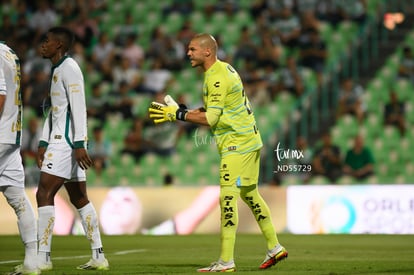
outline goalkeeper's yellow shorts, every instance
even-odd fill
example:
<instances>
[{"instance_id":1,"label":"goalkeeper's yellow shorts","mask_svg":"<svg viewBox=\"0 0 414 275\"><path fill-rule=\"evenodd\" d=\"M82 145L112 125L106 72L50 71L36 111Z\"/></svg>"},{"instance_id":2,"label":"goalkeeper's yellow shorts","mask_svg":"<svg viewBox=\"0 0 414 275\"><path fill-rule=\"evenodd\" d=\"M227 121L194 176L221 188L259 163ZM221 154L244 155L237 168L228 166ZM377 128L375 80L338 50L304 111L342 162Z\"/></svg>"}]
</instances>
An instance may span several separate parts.
<instances>
[{"instance_id":1,"label":"goalkeeper's yellow shorts","mask_svg":"<svg viewBox=\"0 0 414 275\"><path fill-rule=\"evenodd\" d=\"M259 175L260 163L260 149L252 152L244 154L233 154L227 155L221 159L220 168L220 186L249 186L253 184L257 184Z\"/></svg>"}]
</instances>

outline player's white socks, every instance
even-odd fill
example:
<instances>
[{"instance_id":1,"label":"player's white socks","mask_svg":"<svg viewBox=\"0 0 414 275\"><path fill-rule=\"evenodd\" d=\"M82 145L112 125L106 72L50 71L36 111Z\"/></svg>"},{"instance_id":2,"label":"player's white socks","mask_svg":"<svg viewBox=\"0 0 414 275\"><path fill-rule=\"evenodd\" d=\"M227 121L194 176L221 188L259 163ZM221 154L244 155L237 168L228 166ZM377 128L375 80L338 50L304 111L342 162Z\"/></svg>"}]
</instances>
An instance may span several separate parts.
<instances>
[{"instance_id":1,"label":"player's white socks","mask_svg":"<svg viewBox=\"0 0 414 275\"><path fill-rule=\"evenodd\" d=\"M33 208L24 192L23 195L19 189L16 193L16 190L12 188L9 188L5 193L8 202L14 210L16 214L17 218L17 223L20 235L23 243L25 247L25 253L24 264L25 268L30 269L34 269L36 265L37 247L37 231L36 220Z\"/></svg>"},{"instance_id":2,"label":"player's white socks","mask_svg":"<svg viewBox=\"0 0 414 275\"><path fill-rule=\"evenodd\" d=\"M55 220L55 207L52 205L48 206L38 207L38 235L39 245L38 250L39 248L38 255L39 255L38 259L43 263L50 263L51 261L50 256L53 231Z\"/></svg>"},{"instance_id":3,"label":"player's white socks","mask_svg":"<svg viewBox=\"0 0 414 275\"><path fill-rule=\"evenodd\" d=\"M96 210L91 202L86 205L78 210L82 221L82 225L84 229L86 237L90 242L91 247L92 251L92 258L98 261L101 261L105 259L104 253L103 251L101 238L100 233L98 220Z\"/></svg>"}]
</instances>

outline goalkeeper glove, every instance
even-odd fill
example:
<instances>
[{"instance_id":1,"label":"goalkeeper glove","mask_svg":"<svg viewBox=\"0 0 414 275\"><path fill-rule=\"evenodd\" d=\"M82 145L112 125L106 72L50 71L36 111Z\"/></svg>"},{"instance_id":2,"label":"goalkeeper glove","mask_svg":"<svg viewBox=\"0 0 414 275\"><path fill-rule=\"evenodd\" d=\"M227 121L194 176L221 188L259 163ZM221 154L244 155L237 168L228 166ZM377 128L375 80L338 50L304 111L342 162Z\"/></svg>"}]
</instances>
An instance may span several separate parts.
<instances>
[{"instance_id":1,"label":"goalkeeper glove","mask_svg":"<svg viewBox=\"0 0 414 275\"><path fill-rule=\"evenodd\" d=\"M175 121L176 119L184 121L187 113L187 107L183 104L178 105L171 96L167 95L164 100L167 105L162 104L157 102L151 102L149 109L149 116L153 119L155 124L161 123L169 121Z\"/></svg>"}]
</instances>

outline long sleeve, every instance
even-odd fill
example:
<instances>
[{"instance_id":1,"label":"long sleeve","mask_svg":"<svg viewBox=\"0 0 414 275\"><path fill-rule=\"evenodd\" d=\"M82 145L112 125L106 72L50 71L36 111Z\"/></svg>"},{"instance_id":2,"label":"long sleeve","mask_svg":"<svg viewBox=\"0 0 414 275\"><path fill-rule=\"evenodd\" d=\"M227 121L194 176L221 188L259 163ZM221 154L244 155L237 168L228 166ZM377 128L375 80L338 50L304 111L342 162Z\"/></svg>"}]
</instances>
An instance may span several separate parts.
<instances>
[{"instance_id":1,"label":"long sleeve","mask_svg":"<svg viewBox=\"0 0 414 275\"><path fill-rule=\"evenodd\" d=\"M85 143L87 140L87 115L85 95L84 85L84 81L82 73L79 66L69 66L70 70L66 71L63 80L69 103L70 116L71 116L73 124L72 126L74 146L76 148L80 148L85 147Z\"/></svg>"}]
</instances>

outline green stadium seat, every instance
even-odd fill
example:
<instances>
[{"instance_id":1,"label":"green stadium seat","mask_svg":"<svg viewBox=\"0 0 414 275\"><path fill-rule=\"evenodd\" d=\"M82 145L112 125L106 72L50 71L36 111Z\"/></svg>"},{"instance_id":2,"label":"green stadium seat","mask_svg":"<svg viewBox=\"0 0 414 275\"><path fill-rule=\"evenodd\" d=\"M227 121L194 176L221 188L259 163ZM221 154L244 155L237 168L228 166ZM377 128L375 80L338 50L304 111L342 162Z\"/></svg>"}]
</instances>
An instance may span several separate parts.
<instances>
[{"instance_id":1,"label":"green stadium seat","mask_svg":"<svg viewBox=\"0 0 414 275\"><path fill-rule=\"evenodd\" d=\"M343 143L347 143L348 137L348 136L346 133L346 129L340 125L338 124L336 124L331 127L330 132L332 140L335 144Z\"/></svg>"},{"instance_id":2,"label":"green stadium seat","mask_svg":"<svg viewBox=\"0 0 414 275\"><path fill-rule=\"evenodd\" d=\"M407 102L408 101L413 101L414 99L414 86L410 80L406 79L397 79L399 80L395 81L394 87L394 91L398 94L398 98L403 101Z\"/></svg>"},{"instance_id":3,"label":"green stadium seat","mask_svg":"<svg viewBox=\"0 0 414 275\"><path fill-rule=\"evenodd\" d=\"M236 46L239 40L240 34L240 29L239 25L235 23L230 22L226 24L224 28L225 35L221 36L224 48L228 49L228 50ZM231 51L232 52L234 49Z\"/></svg>"},{"instance_id":4,"label":"green stadium seat","mask_svg":"<svg viewBox=\"0 0 414 275\"><path fill-rule=\"evenodd\" d=\"M393 126L387 125L388 126L384 126L381 138L384 140L386 147L387 148L391 149L395 149L400 146L400 139L401 137L399 132L397 128Z\"/></svg>"},{"instance_id":5,"label":"green stadium seat","mask_svg":"<svg viewBox=\"0 0 414 275\"><path fill-rule=\"evenodd\" d=\"M203 27L205 23L205 20L203 12L198 10L194 10L189 16L190 16L189 20L191 21L193 29L198 33L203 32Z\"/></svg>"},{"instance_id":6,"label":"green stadium seat","mask_svg":"<svg viewBox=\"0 0 414 275\"><path fill-rule=\"evenodd\" d=\"M277 96L276 96L274 101L277 105L280 110L280 113L284 115L291 111L294 106L295 103L297 102L295 97L291 94L288 92L282 92Z\"/></svg>"},{"instance_id":7,"label":"green stadium seat","mask_svg":"<svg viewBox=\"0 0 414 275\"><path fill-rule=\"evenodd\" d=\"M340 63L341 65L341 61L344 56L345 51L348 44L346 43L345 39L340 33L334 32L331 37L331 41L328 43L327 48L328 54L327 63L327 67L335 70L337 68L334 66L339 66Z\"/></svg>"},{"instance_id":8,"label":"green stadium seat","mask_svg":"<svg viewBox=\"0 0 414 275\"><path fill-rule=\"evenodd\" d=\"M370 81L367 87L366 92L371 94L371 99L375 101L377 104L382 105L389 100L389 87L381 77L375 77L374 79Z\"/></svg>"},{"instance_id":9,"label":"green stadium seat","mask_svg":"<svg viewBox=\"0 0 414 275\"><path fill-rule=\"evenodd\" d=\"M345 21L340 22L337 28L337 34L338 32L340 36L342 36L346 45L350 45L349 44L352 40L356 38L357 34L358 27L357 23L354 22L349 20L345 20Z\"/></svg>"},{"instance_id":10,"label":"green stadium seat","mask_svg":"<svg viewBox=\"0 0 414 275\"><path fill-rule=\"evenodd\" d=\"M299 177L296 175L288 175L284 177L281 183L282 186L289 186L298 185L303 183L303 180Z\"/></svg>"},{"instance_id":11,"label":"green stadium seat","mask_svg":"<svg viewBox=\"0 0 414 275\"><path fill-rule=\"evenodd\" d=\"M343 135L345 135L347 137L351 137L351 138L358 134L359 129L358 124L358 122L355 116L347 114L342 116L337 119L336 125L341 128L342 134Z\"/></svg>"},{"instance_id":12,"label":"green stadium seat","mask_svg":"<svg viewBox=\"0 0 414 275\"><path fill-rule=\"evenodd\" d=\"M237 2L242 10L249 10L251 8L252 4L253 4L251 0L240 0Z\"/></svg>"},{"instance_id":13,"label":"green stadium seat","mask_svg":"<svg viewBox=\"0 0 414 275\"><path fill-rule=\"evenodd\" d=\"M324 40L322 41L327 41L327 42L331 41L331 37L333 33L333 29L332 25L326 22L321 22L320 25L319 30L321 37Z\"/></svg>"},{"instance_id":14,"label":"green stadium seat","mask_svg":"<svg viewBox=\"0 0 414 275\"><path fill-rule=\"evenodd\" d=\"M237 24L240 28L244 26L250 26L254 25L254 23L253 19L250 14L247 10L240 10L236 12L236 13L233 17L233 22Z\"/></svg>"},{"instance_id":15,"label":"green stadium seat","mask_svg":"<svg viewBox=\"0 0 414 275\"><path fill-rule=\"evenodd\" d=\"M405 183L410 184L414 184L414 162L412 161L407 163L406 163L402 172L403 175L405 180Z\"/></svg>"},{"instance_id":16,"label":"green stadium seat","mask_svg":"<svg viewBox=\"0 0 414 275\"><path fill-rule=\"evenodd\" d=\"M200 185L199 180L198 180L201 175L206 175L206 173L203 173L205 168L197 163L193 164L192 163L188 163L182 166L181 165L181 169L177 175L177 183L180 185L187 186L185 185L193 186Z\"/></svg>"},{"instance_id":17,"label":"green stadium seat","mask_svg":"<svg viewBox=\"0 0 414 275\"><path fill-rule=\"evenodd\" d=\"M377 183L382 184L393 184L394 182L395 176L390 166L386 163L379 163L375 165L375 173L377 177Z\"/></svg>"},{"instance_id":18,"label":"green stadium seat","mask_svg":"<svg viewBox=\"0 0 414 275\"><path fill-rule=\"evenodd\" d=\"M371 150L376 163L383 163L388 161L389 155L389 150L384 144L384 140L381 138L378 137L373 141L372 145Z\"/></svg>"},{"instance_id":19,"label":"green stadium seat","mask_svg":"<svg viewBox=\"0 0 414 275\"><path fill-rule=\"evenodd\" d=\"M406 112L405 116L409 124L410 123L412 126L414 123L414 103L410 101L411 102L406 102L406 109L405 113Z\"/></svg>"},{"instance_id":20,"label":"green stadium seat","mask_svg":"<svg viewBox=\"0 0 414 275\"><path fill-rule=\"evenodd\" d=\"M379 113L369 113L367 117L364 122L364 126L367 132L370 137L377 137L382 129L383 121L383 117L382 113L378 114Z\"/></svg>"},{"instance_id":21,"label":"green stadium seat","mask_svg":"<svg viewBox=\"0 0 414 275\"><path fill-rule=\"evenodd\" d=\"M147 27L151 29L151 30L158 26L162 24L162 19L161 12L158 10L149 10L146 15L145 24L147 24ZM149 1L152 2L159 2L157 1Z\"/></svg>"},{"instance_id":22,"label":"green stadium seat","mask_svg":"<svg viewBox=\"0 0 414 275\"><path fill-rule=\"evenodd\" d=\"M341 177L337 180L336 184L343 185L349 185L359 183L361 182L352 177L347 175L345 175Z\"/></svg>"},{"instance_id":23,"label":"green stadium seat","mask_svg":"<svg viewBox=\"0 0 414 275\"><path fill-rule=\"evenodd\" d=\"M162 25L166 31L166 32L170 34L174 34L178 32L181 28L184 22L184 18L180 13L176 12L171 12L173 13L168 14L164 21Z\"/></svg>"},{"instance_id":24,"label":"green stadium seat","mask_svg":"<svg viewBox=\"0 0 414 275\"><path fill-rule=\"evenodd\" d=\"M314 176L310 179L309 184L316 185L324 185L331 184L330 180L324 176L323 176L317 175L319 176Z\"/></svg>"},{"instance_id":25,"label":"green stadium seat","mask_svg":"<svg viewBox=\"0 0 414 275\"><path fill-rule=\"evenodd\" d=\"M414 154L412 153L412 149L414 145L414 140L412 140L406 137L401 137L399 145L396 149L403 163L413 162L414 160Z\"/></svg>"},{"instance_id":26,"label":"green stadium seat","mask_svg":"<svg viewBox=\"0 0 414 275\"><path fill-rule=\"evenodd\" d=\"M384 89L387 89L387 87L390 87L392 82L394 81L396 74L396 72L392 66L384 66L376 72L376 77L382 80L384 87ZM390 64L392 64L391 62Z\"/></svg>"}]
</instances>

